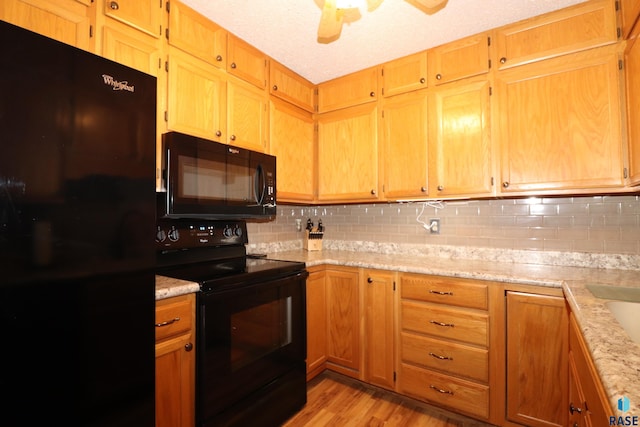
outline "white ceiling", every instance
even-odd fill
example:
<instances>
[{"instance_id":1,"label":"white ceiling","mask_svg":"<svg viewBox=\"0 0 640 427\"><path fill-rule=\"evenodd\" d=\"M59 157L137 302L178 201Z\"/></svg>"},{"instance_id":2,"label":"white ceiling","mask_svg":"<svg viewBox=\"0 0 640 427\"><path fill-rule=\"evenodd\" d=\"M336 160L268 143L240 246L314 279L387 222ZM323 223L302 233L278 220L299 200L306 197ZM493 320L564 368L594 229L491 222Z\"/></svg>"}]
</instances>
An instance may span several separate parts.
<instances>
[{"instance_id":1,"label":"white ceiling","mask_svg":"<svg viewBox=\"0 0 640 427\"><path fill-rule=\"evenodd\" d=\"M363 11L362 18L343 27L340 39L329 44L317 43L317 28L322 12L314 0L182 0L186 4L315 84L486 30L582 2L585 0L449 0L445 8L429 16L403 0L386 0L373 12Z\"/></svg>"}]
</instances>

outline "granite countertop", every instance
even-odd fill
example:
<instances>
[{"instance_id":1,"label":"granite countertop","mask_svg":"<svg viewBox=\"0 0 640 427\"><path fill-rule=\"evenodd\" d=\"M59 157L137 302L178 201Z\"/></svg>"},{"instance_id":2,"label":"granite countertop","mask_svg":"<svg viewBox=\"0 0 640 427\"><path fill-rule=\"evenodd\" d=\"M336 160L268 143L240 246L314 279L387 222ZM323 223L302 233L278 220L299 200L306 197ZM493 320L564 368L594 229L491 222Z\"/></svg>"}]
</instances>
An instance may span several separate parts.
<instances>
[{"instance_id":1,"label":"granite countertop","mask_svg":"<svg viewBox=\"0 0 640 427\"><path fill-rule=\"evenodd\" d=\"M289 261L304 262L308 268L318 265L335 265L457 277L550 287L562 288L584 337L612 406L617 411L617 400L623 396L629 397L631 405L627 415L640 415L640 344L634 343L622 328L605 305L607 300L595 297L587 288L588 283L607 286L640 287L640 270L626 270L611 268L592 268L533 264L476 259L457 259L441 257L333 250L314 251L294 250L270 253L267 258ZM156 276L156 299L199 291L196 283ZM625 415L619 412L615 415Z\"/></svg>"}]
</instances>

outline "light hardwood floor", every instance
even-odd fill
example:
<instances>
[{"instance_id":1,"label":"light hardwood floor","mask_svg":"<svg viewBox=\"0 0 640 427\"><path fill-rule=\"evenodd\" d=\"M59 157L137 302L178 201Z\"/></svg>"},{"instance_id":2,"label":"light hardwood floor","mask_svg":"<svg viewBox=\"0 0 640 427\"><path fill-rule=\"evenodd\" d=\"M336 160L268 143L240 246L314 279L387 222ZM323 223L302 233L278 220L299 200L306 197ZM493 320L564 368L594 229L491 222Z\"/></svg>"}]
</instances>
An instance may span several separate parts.
<instances>
[{"instance_id":1,"label":"light hardwood floor","mask_svg":"<svg viewBox=\"0 0 640 427\"><path fill-rule=\"evenodd\" d=\"M282 427L321 426L352 426L419 427L423 426L434 427L488 427L489 425L427 405L412 399L374 387L329 371L326 371L308 383L308 401L305 407L285 423Z\"/></svg>"}]
</instances>

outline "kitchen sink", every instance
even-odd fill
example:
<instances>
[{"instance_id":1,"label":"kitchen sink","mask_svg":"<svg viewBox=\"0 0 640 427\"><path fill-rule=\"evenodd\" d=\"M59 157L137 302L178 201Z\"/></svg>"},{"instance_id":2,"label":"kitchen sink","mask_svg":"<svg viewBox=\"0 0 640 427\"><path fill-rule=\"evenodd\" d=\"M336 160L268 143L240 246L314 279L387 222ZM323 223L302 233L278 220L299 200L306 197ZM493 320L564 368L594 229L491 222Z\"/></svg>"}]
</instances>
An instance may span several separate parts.
<instances>
[{"instance_id":1,"label":"kitchen sink","mask_svg":"<svg viewBox=\"0 0 640 427\"><path fill-rule=\"evenodd\" d=\"M599 298L624 301L627 302L636 302L640 303L640 287L626 287L595 284L587 284L586 287L595 297Z\"/></svg>"},{"instance_id":2,"label":"kitchen sink","mask_svg":"<svg viewBox=\"0 0 640 427\"><path fill-rule=\"evenodd\" d=\"M606 303L607 307L629 335L633 341L640 344L640 303L636 302L622 301L610 301Z\"/></svg>"}]
</instances>

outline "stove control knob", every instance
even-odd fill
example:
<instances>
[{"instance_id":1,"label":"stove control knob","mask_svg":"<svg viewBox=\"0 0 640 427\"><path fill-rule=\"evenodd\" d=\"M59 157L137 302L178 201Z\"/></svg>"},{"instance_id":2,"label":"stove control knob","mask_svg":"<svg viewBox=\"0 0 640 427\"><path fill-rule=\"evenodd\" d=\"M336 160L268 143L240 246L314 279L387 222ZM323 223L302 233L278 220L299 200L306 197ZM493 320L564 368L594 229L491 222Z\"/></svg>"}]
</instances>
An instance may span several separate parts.
<instances>
[{"instance_id":1,"label":"stove control knob","mask_svg":"<svg viewBox=\"0 0 640 427\"><path fill-rule=\"evenodd\" d=\"M228 226L226 226L223 232L224 237L229 238L234 236L234 233L232 229Z\"/></svg>"},{"instance_id":2,"label":"stove control knob","mask_svg":"<svg viewBox=\"0 0 640 427\"><path fill-rule=\"evenodd\" d=\"M243 235L243 232L241 228L239 227L237 227L234 231L235 236L240 237Z\"/></svg>"},{"instance_id":3,"label":"stove control knob","mask_svg":"<svg viewBox=\"0 0 640 427\"><path fill-rule=\"evenodd\" d=\"M156 242L163 242L166 240L167 236L166 232L160 228L158 226L158 229L156 235Z\"/></svg>"},{"instance_id":4,"label":"stove control knob","mask_svg":"<svg viewBox=\"0 0 640 427\"><path fill-rule=\"evenodd\" d=\"M174 242L179 240L180 236L178 229L173 228L169 231L168 235L169 239Z\"/></svg>"}]
</instances>

